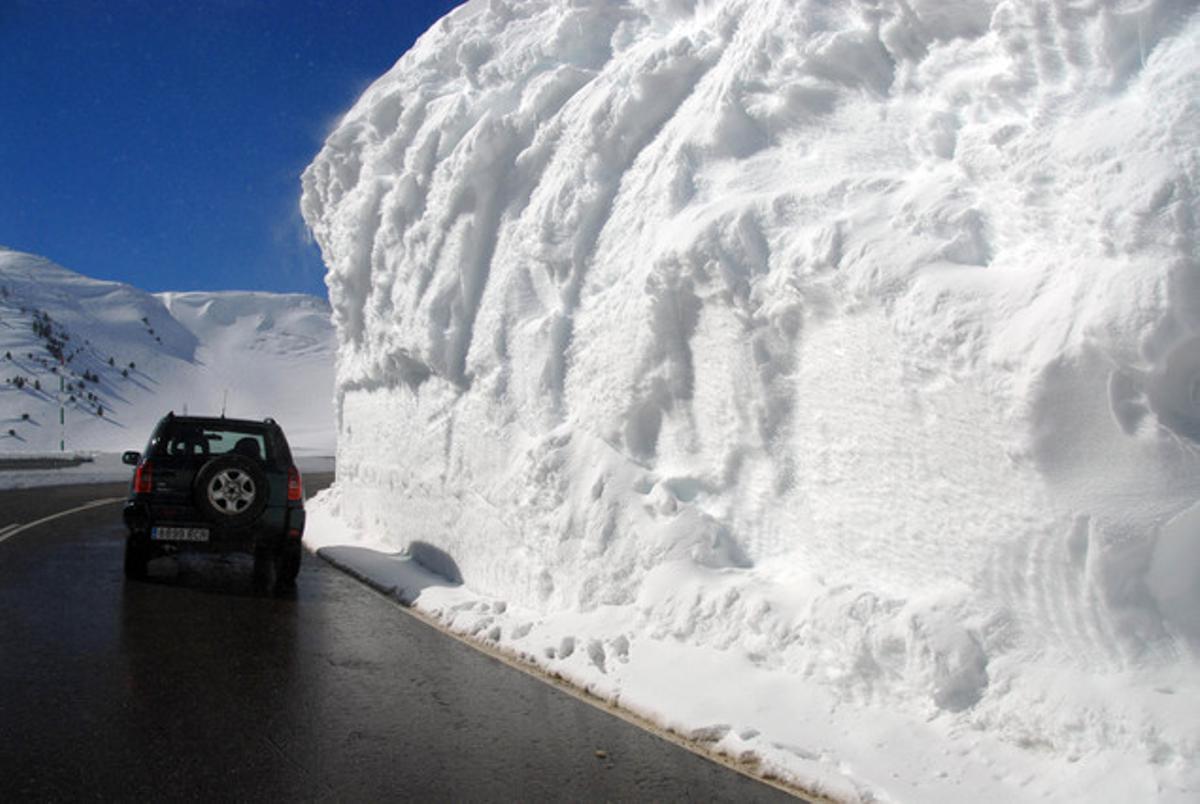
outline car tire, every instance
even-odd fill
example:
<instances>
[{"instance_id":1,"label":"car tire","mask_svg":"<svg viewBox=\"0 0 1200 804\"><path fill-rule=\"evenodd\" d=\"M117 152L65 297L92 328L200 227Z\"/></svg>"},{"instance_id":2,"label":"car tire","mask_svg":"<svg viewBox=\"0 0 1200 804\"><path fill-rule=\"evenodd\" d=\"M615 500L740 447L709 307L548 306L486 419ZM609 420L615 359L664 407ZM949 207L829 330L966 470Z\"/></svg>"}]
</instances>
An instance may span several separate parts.
<instances>
[{"instance_id":1,"label":"car tire","mask_svg":"<svg viewBox=\"0 0 1200 804\"><path fill-rule=\"evenodd\" d=\"M295 542L282 545L275 555L275 592L288 591L295 588L296 580L300 568L302 551L300 544Z\"/></svg>"},{"instance_id":2,"label":"car tire","mask_svg":"<svg viewBox=\"0 0 1200 804\"><path fill-rule=\"evenodd\" d=\"M134 580L144 580L147 576L147 567L150 556L149 546L143 537L131 533L127 538L125 545L124 558L124 574L127 579Z\"/></svg>"},{"instance_id":3,"label":"car tire","mask_svg":"<svg viewBox=\"0 0 1200 804\"><path fill-rule=\"evenodd\" d=\"M197 473L193 490L195 504L205 517L216 524L229 527L237 527L252 522L260 516L268 504L269 486L266 474L257 461L242 455L226 454L215 457L203 465Z\"/></svg>"}]
</instances>

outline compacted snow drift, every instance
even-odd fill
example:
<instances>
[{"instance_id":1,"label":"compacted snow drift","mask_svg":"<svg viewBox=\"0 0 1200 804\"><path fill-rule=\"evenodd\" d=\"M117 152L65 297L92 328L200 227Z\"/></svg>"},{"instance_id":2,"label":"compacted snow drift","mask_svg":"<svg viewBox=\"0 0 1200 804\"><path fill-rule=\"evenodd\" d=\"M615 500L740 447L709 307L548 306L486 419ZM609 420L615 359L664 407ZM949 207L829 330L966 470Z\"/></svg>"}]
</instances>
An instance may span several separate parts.
<instances>
[{"instance_id":1,"label":"compacted snow drift","mask_svg":"<svg viewBox=\"0 0 1200 804\"><path fill-rule=\"evenodd\" d=\"M405 553L449 579L409 595L455 627L495 641L751 765L845 797L909 800L1196 800L1200 795L1200 95L1200 15L1194 2L820 2L800 0L476 0L443 19L345 115L304 177L303 211L325 254L338 339L338 477L313 538Z\"/></svg>"}]
</instances>

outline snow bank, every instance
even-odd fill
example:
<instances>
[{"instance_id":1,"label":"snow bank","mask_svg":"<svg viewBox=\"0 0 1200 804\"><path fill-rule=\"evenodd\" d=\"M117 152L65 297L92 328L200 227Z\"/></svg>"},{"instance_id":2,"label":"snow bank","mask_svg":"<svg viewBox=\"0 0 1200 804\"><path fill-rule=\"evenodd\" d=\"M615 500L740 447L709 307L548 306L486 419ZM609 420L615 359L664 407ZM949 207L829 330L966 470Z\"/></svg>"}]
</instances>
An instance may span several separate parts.
<instances>
[{"instance_id":1,"label":"snow bank","mask_svg":"<svg viewBox=\"0 0 1200 804\"><path fill-rule=\"evenodd\" d=\"M337 538L430 557L504 612L440 605L436 587L417 598L468 631L486 620L502 643L684 726L719 708L728 722L721 750L753 752L810 781L819 766L853 778L861 794L908 799L957 796L1193 800L1200 792L1200 514L1200 270L1196 234L1200 133L1200 17L1193 2L818 2L751 0L497 1L468 3L437 24L346 114L304 177L303 212L323 250L338 336L338 484L325 505ZM700 656L738 676L715 681L740 702L703 707L685 693L655 704L650 693ZM887 721L894 735L916 727L928 752L920 763L891 739L892 759L860 727ZM560 650L566 638L600 650Z\"/></svg>"}]
</instances>

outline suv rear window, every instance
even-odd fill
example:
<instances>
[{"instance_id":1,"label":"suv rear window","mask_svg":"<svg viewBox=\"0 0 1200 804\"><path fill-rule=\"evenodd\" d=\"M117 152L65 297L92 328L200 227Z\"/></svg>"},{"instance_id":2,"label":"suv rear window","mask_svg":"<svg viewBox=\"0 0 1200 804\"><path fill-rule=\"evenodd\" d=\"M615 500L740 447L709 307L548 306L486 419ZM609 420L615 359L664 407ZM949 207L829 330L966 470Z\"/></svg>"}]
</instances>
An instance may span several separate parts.
<instances>
[{"instance_id":1,"label":"suv rear window","mask_svg":"<svg viewBox=\"0 0 1200 804\"><path fill-rule=\"evenodd\" d=\"M271 448L271 442L261 428L252 429L223 425L204 425L199 423L174 421L167 424L157 439L156 452L164 456L214 456L233 452L270 463L275 463Z\"/></svg>"}]
</instances>

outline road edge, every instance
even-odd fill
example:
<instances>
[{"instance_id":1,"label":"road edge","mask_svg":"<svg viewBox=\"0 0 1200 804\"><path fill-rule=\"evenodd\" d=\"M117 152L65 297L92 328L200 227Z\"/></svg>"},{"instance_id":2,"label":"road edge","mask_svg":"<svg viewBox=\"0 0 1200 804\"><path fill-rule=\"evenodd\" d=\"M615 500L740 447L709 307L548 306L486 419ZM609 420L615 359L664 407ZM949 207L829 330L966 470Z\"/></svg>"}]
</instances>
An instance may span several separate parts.
<instances>
[{"instance_id":1,"label":"road edge","mask_svg":"<svg viewBox=\"0 0 1200 804\"><path fill-rule=\"evenodd\" d=\"M686 737L621 704L599 697L586 688L573 683L560 674L545 670L522 654L453 630L437 619L415 607L397 595L397 587L378 581L347 562L335 559L323 548L316 548L311 554L385 598L403 612L445 635L507 666L560 690L578 700L709 761L716 763L740 775L766 785L809 804L850 804L845 800L833 798L825 794L804 788L768 771L760 773L755 771L756 763L742 761L723 752L714 751L703 743Z\"/></svg>"}]
</instances>

